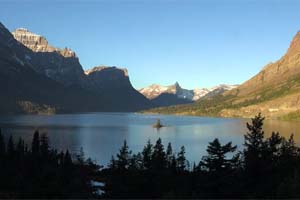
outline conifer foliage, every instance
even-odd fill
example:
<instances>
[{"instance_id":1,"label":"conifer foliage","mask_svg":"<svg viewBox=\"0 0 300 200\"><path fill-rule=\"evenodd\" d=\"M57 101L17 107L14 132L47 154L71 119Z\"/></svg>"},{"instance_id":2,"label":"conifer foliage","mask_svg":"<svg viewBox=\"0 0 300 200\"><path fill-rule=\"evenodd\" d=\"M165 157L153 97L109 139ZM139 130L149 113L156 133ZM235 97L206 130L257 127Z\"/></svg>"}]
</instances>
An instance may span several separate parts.
<instances>
[{"instance_id":1,"label":"conifer foliage","mask_svg":"<svg viewBox=\"0 0 300 200\"><path fill-rule=\"evenodd\" d=\"M48 137L44 134L40 135L37 130L34 134L30 148L20 138L16 143L12 136L5 140L4 136L0 133L0 198L88 198L92 197L111 198L236 198L300 198L300 149L296 144L293 133L289 138L282 137L279 133L273 132L270 137L266 137L263 130L264 119L259 113L247 125L248 130L245 135L244 148L237 152L237 146L229 142L222 144L218 137L207 145L207 153L198 164L194 163L192 169L185 155L186 151L184 145L179 149L173 149L171 142L165 148L160 138L153 144L149 140L140 152L132 152L125 140L116 156L112 156L110 164L103 169L90 160L85 158L83 148L77 156L72 156L68 150L60 153L50 147ZM91 179L102 182L103 186L91 186Z\"/></svg>"}]
</instances>

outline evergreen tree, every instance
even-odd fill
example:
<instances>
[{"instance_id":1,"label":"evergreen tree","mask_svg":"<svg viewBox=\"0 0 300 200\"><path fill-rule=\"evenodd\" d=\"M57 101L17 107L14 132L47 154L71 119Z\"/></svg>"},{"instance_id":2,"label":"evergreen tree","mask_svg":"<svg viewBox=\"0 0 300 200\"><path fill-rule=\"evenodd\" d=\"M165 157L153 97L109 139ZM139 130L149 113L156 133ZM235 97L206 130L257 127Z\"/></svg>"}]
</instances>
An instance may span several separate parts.
<instances>
[{"instance_id":1,"label":"evergreen tree","mask_svg":"<svg viewBox=\"0 0 300 200\"><path fill-rule=\"evenodd\" d=\"M39 154L40 150L40 139L38 130L37 129L34 133L34 134L32 142L32 148L31 146L32 153L36 155Z\"/></svg>"},{"instance_id":2,"label":"evergreen tree","mask_svg":"<svg viewBox=\"0 0 300 200\"><path fill-rule=\"evenodd\" d=\"M187 165L187 161L185 155L185 148L186 147L182 146L180 151L177 155L177 161L178 169L181 173L182 172L186 169Z\"/></svg>"},{"instance_id":3,"label":"evergreen tree","mask_svg":"<svg viewBox=\"0 0 300 200\"><path fill-rule=\"evenodd\" d=\"M166 157L168 165L168 168L170 168L172 163L173 152L171 143L168 143L168 144L166 152Z\"/></svg>"},{"instance_id":4,"label":"evergreen tree","mask_svg":"<svg viewBox=\"0 0 300 200\"><path fill-rule=\"evenodd\" d=\"M147 143L142 152L143 164L143 168L146 169L150 169L152 164L152 158L153 150L153 146L150 141L149 139L147 142Z\"/></svg>"},{"instance_id":5,"label":"evergreen tree","mask_svg":"<svg viewBox=\"0 0 300 200\"><path fill-rule=\"evenodd\" d=\"M108 166L110 170L111 169L113 170L117 169L117 163L114 157L115 156L112 156L110 162Z\"/></svg>"},{"instance_id":6,"label":"evergreen tree","mask_svg":"<svg viewBox=\"0 0 300 200\"><path fill-rule=\"evenodd\" d=\"M47 156L49 152L49 142L48 138L46 134L42 134L41 138L40 139L40 151L42 155Z\"/></svg>"},{"instance_id":7,"label":"evergreen tree","mask_svg":"<svg viewBox=\"0 0 300 200\"><path fill-rule=\"evenodd\" d=\"M118 154L117 155L117 165L118 169L119 169L123 170L128 169L130 163L131 155L131 151L130 151L128 146L126 140L125 140L122 147L121 148Z\"/></svg>"},{"instance_id":8,"label":"evergreen tree","mask_svg":"<svg viewBox=\"0 0 300 200\"><path fill-rule=\"evenodd\" d=\"M76 155L77 161L80 165L84 165L85 163L85 155L82 147L80 147L79 153Z\"/></svg>"},{"instance_id":9,"label":"evergreen tree","mask_svg":"<svg viewBox=\"0 0 300 200\"><path fill-rule=\"evenodd\" d=\"M265 151L266 144L264 140L264 131L262 130L263 124L263 122L265 118L261 116L261 112L259 114L252 119L251 118L252 124L246 123L248 131L246 135L243 137L245 137L245 141L244 146L245 146L244 155L245 166L248 171L252 173L256 173L256 169L264 166L260 166L262 165L263 155L264 149Z\"/></svg>"},{"instance_id":10,"label":"evergreen tree","mask_svg":"<svg viewBox=\"0 0 300 200\"><path fill-rule=\"evenodd\" d=\"M153 169L158 170L165 169L167 164L166 155L164 151L164 147L160 138L159 138L156 143L153 149L152 161L152 165Z\"/></svg>"},{"instance_id":11,"label":"evergreen tree","mask_svg":"<svg viewBox=\"0 0 300 200\"><path fill-rule=\"evenodd\" d=\"M233 169L238 161L238 156L236 155L231 158L226 158L226 154L235 152L237 147L238 146L232 146L232 143L230 142L222 146L217 138L212 142L210 142L208 146L206 152L207 150L208 156L203 157L201 162L200 163L200 167L209 172L211 172L222 173L227 171Z\"/></svg>"},{"instance_id":12,"label":"evergreen tree","mask_svg":"<svg viewBox=\"0 0 300 200\"><path fill-rule=\"evenodd\" d=\"M268 154L263 157L270 162L274 162L272 163L277 165L280 154L280 147L282 143L283 139L279 134L279 133L272 132L272 135L268 138L266 142L267 144L267 149L264 153L264 154Z\"/></svg>"},{"instance_id":13,"label":"evergreen tree","mask_svg":"<svg viewBox=\"0 0 300 200\"><path fill-rule=\"evenodd\" d=\"M130 169L137 170L135 171L143 169L143 160L142 155L139 151L138 153L133 155L130 161Z\"/></svg>"},{"instance_id":14,"label":"evergreen tree","mask_svg":"<svg viewBox=\"0 0 300 200\"><path fill-rule=\"evenodd\" d=\"M9 138L7 146L7 150L8 156L13 157L15 153L15 147L12 135L9 137Z\"/></svg>"},{"instance_id":15,"label":"evergreen tree","mask_svg":"<svg viewBox=\"0 0 300 200\"><path fill-rule=\"evenodd\" d=\"M65 154L64 153L64 158L63 163L65 167L71 167L72 165L72 159L70 154L68 150L67 150Z\"/></svg>"}]
</instances>

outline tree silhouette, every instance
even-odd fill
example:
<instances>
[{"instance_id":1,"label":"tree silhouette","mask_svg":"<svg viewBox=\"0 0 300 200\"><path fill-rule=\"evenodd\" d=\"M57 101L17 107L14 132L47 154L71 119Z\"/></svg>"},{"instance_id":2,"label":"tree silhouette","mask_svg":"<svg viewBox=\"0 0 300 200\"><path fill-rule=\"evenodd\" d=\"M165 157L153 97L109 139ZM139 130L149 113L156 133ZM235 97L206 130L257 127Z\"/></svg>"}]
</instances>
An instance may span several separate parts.
<instances>
[{"instance_id":1,"label":"tree silhouette","mask_svg":"<svg viewBox=\"0 0 300 200\"><path fill-rule=\"evenodd\" d=\"M186 147L182 146L180 151L177 155L177 161L178 169L181 173L182 172L186 169L187 165L187 161L185 155L185 148Z\"/></svg>"},{"instance_id":2,"label":"tree silhouette","mask_svg":"<svg viewBox=\"0 0 300 200\"><path fill-rule=\"evenodd\" d=\"M40 138L40 148L39 146L42 155L47 155L49 152L49 145L48 138L46 134L42 134L42 136Z\"/></svg>"},{"instance_id":3,"label":"tree silhouette","mask_svg":"<svg viewBox=\"0 0 300 200\"><path fill-rule=\"evenodd\" d=\"M33 137L31 149L32 149L32 153L36 155L39 154L40 148L40 144L39 131L36 130L34 133L34 136Z\"/></svg>"},{"instance_id":4,"label":"tree silhouette","mask_svg":"<svg viewBox=\"0 0 300 200\"><path fill-rule=\"evenodd\" d=\"M246 135L245 136L245 140L244 147L245 145L244 155L245 165L249 171L255 173L257 167L261 167L260 164L261 159L262 160L263 156L262 154L266 145L264 139L264 131L262 130L263 124L263 122L265 118L261 116L261 113L260 113L252 119L251 120L252 124L246 123L248 131Z\"/></svg>"},{"instance_id":5,"label":"tree silhouette","mask_svg":"<svg viewBox=\"0 0 300 200\"><path fill-rule=\"evenodd\" d=\"M172 163L173 156L173 152L171 143L168 143L167 149L166 152L166 158L168 166L168 168L170 168Z\"/></svg>"},{"instance_id":6,"label":"tree silhouette","mask_svg":"<svg viewBox=\"0 0 300 200\"><path fill-rule=\"evenodd\" d=\"M126 141L125 139L123 145L121 148L118 154L117 155L117 168L121 170L124 170L129 168L130 161L131 157L131 153L133 152L130 151Z\"/></svg>"},{"instance_id":7,"label":"tree silhouette","mask_svg":"<svg viewBox=\"0 0 300 200\"><path fill-rule=\"evenodd\" d=\"M203 157L201 163L200 161L200 166L205 170L209 172L225 172L229 170L233 169L238 161L238 156L234 156L231 158L227 158L226 154L231 153L232 153L236 151L237 146L232 146L232 143L230 142L222 146L217 138L212 141L209 144L206 151L207 151L208 155Z\"/></svg>"},{"instance_id":8,"label":"tree silhouette","mask_svg":"<svg viewBox=\"0 0 300 200\"><path fill-rule=\"evenodd\" d=\"M146 169L150 169L152 165L152 158L153 150L153 146L150 141L149 139L147 142L147 143L142 152L143 162L143 168Z\"/></svg>"},{"instance_id":9,"label":"tree silhouette","mask_svg":"<svg viewBox=\"0 0 300 200\"><path fill-rule=\"evenodd\" d=\"M8 156L13 157L15 153L15 146L12 135L10 135L7 146L7 150Z\"/></svg>"},{"instance_id":10,"label":"tree silhouette","mask_svg":"<svg viewBox=\"0 0 300 200\"><path fill-rule=\"evenodd\" d=\"M160 138L156 141L156 143L153 149L152 160L152 166L154 170L161 170L166 168L167 161L166 160L166 153L164 151L164 147Z\"/></svg>"}]
</instances>

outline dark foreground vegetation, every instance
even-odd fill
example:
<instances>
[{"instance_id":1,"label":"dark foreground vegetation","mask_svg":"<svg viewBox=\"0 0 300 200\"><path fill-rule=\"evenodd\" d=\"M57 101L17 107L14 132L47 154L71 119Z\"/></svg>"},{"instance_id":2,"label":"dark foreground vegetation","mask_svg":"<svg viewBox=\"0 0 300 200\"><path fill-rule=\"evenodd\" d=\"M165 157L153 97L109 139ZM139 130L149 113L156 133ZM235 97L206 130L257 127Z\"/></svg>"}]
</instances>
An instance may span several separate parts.
<instances>
[{"instance_id":1,"label":"dark foreground vegetation","mask_svg":"<svg viewBox=\"0 0 300 200\"><path fill-rule=\"evenodd\" d=\"M0 132L0 198L83 198L89 198L94 196L97 189L91 183L92 177L98 172L99 166L95 165L91 160L85 160L82 152L72 159L69 151L61 152L49 148L48 139L46 135L41 135L36 131L33 137L32 143L30 149L21 138L16 143L11 135L6 144L2 134Z\"/></svg>"},{"instance_id":2,"label":"dark foreground vegetation","mask_svg":"<svg viewBox=\"0 0 300 200\"><path fill-rule=\"evenodd\" d=\"M72 158L68 151L59 153L55 150L49 149L47 136L40 137L36 131L30 150L21 139L15 145L11 137L5 146L2 135L0 139L1 166L0 193L1 197L58 197L63 198L72 197L87 198L91 197L108 198L300 198L300 148L296 145L292 135L288 139L281 137L278 132L265 139L262 128L264 118L259 114L247 125L248 131L245 135L244 147L243 151L237 151L237 147L230 142L222 145L217 138L209 143L207 149L207 155L202 157L201 161L196 164L190 164L185 157L185 148L181 147L179 153L174 153L170 142L165 149L160 138L153 144L149 141L141 152L133 154L125 141L118 154L112 158L108 167L104 168L99 167L90 160L85 160L82 154L76 156ZM91 180L95 180L105 183L98 188L91 185ZM99 188L103 191L102 195L96 196Z\"/></svg>"}]
</instances>

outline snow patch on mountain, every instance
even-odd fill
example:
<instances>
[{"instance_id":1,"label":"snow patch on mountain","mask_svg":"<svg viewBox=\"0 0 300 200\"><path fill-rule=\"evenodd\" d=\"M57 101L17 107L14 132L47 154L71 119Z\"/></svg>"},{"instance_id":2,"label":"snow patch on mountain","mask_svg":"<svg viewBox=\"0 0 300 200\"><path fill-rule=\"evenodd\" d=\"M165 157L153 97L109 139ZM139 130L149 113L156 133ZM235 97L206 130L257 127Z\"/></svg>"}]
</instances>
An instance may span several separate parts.
<instances>
[{"instance_id":1,"label":"snow patch on mountain","mask_svg":"<svg viewBox=\"0 0 300 200\"><path fill-rule=\"evenodd\" d=\"M219 94L225 91L227 91L235 88L239 85L232 85L222 84L209 88L198 88L191 90L190 90L182 88L181 87L177 82L175 84L167 86L157 85L159 84L153 84L147 87L143 88L140 89L139 92L149 99L153 99L164 93L173 94L177 95L178 98L187 99L187 100L196 101L208 95L211 96Z\"/></svg>"}]
</instances>

